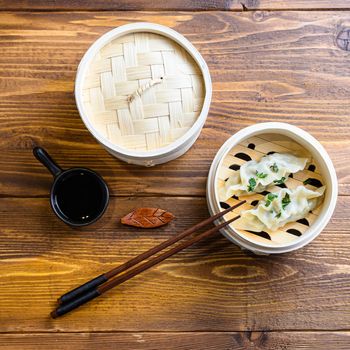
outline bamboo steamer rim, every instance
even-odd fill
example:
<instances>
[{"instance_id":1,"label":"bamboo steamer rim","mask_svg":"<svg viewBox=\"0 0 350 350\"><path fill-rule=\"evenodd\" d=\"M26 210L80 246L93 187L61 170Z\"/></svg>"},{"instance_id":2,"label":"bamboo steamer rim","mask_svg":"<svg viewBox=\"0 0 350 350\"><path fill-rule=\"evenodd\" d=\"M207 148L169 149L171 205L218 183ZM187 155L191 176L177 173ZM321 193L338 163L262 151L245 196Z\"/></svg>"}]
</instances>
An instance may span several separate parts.
<instances>
[{"instance_id":1,"label":"bamboo steamer rim","mask_svg":"<svg viewBox=\"0 0 350 350\"><path fill-rule=\"evenodd\" d=\"M197 137L206 119L209 109L212 93L212 88L211 79L208 67L202 56L192 44L184 37L173 29L157 24L143 22L139 22L120 26L104 34L91 45L84 55L79 64L75 84L75 96L78 109L81 117L84 123L93 136L101 143L112 150L131 159L152 159L156 157L173 154L182 148ZM107 44L112 40L131 33L137 33L139 32L148 32L164 36L172 40L181 47L184 48L198 66L200 70L203 80L205 92L202 108L196 120L186 133L168 145L151 150L134 150L122 147L110 141L99 133L89 119L82 97L82 93L84 86L84 79L90 64L98 52Z\"/></svg>"},{"instance_id":2,"label":"bamboo steamer rim","mask_svg":"<svg viewBox=\"0 0 350 350\"><path fill-rule=\"evenodd\" d=\"M220 211L220 207L219 200L216 189L220 168L224 160L225 156L229 153L233 146L246 139L254 135L269 133L285 134L294 141L305 147L318 161L323 168L322 174L326 182L327 189L321 212L317 220L310 226L308 231L296 240L288 244L278 245L274 247L270 245L251 241L237 233L232 227L228 226L220 231L225 237L244 248L259 254L283 253L295 250L304 246L310 242L320 234L329 221L335 209L338 192L338 185L336 173L332 162L328 154L321 144L311 135L305 131L293 125L287 123L273 122L254 124L239 131L228 139L221 147L217 153L212 163L209 173L207 185L207 200L209 212L213 215ZM218 225L226 220L221 218L217 222Z\"/></svg>"}]
</instances>

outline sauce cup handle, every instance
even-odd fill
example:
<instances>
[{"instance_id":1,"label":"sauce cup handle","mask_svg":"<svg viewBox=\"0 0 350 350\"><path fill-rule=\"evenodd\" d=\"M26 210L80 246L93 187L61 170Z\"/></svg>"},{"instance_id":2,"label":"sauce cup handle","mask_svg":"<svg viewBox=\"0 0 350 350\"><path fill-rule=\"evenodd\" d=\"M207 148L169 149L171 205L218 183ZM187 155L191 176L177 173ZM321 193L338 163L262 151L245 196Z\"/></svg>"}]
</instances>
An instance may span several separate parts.
<instances>
[{"instance_id":1,"label":"sauce cup handle","mask_svg":"<svg viewBox=\"0 0 350 350\"><path fill-rule=\"evenodd\" d=\"M36 158L51 172L54 177L57 177L62 171L62 169L58 166L44 149L40 147L36 147L33 149L33 153Z\"/></svg>"}]
</instances>

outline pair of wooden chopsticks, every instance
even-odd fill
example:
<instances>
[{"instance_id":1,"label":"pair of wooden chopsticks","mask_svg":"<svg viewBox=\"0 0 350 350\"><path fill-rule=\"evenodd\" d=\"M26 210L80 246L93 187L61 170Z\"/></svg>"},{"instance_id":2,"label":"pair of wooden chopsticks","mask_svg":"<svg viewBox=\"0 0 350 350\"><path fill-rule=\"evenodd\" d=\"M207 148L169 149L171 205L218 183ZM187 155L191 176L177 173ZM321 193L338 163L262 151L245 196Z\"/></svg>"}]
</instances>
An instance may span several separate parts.
<instances>
[{"instance_id":1,"label":"pair of wooden chopsticks","mask_svg":"<svg viewBox=\"0 0 350 350\"><path fill-rule=\"evenodd\" d=\"M126 281L180 251L203 239L208 237L227 225L239 218L239 215L194 237L145 262L143 261L160 252L164 249L174 244L184 238L190 235L199 229L221 217L246 202L243 201L209 218L180 233L160 244L141 254L121 265L95 278L67 293L61 296L58 300L59 306L50 314L54 319L65 314L95 298L106 292L116 286ZM143 263L135 267L134 266L142 262ZM123 271L124 274L120 275Z\"/></svg>"}]
</instances>

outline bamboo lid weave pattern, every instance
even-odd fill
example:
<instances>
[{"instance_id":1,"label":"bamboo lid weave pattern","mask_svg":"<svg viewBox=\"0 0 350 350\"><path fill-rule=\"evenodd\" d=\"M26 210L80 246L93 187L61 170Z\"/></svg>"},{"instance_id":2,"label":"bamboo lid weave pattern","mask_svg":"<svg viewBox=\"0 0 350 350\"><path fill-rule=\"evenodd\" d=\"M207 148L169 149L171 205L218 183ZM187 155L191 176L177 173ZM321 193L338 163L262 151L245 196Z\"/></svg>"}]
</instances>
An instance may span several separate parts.
<instances>
[{"instance_id":1,"label":"bamboo lid weave pattern","mask_svg":"<svg viewBox=\"0 0 350 350\"><path fill-rule=\"evenodd\" d=\"M190 55L179 45L171 39L164 36L147 32L138 32L119 37L106 44L93 59L89 67L83 83L83 102L91 123L100 134L111 142L125 148L129 149L146 151L166 146L185 134L192 126L200 114L203 105L205 93L203 77L199 67Z\"/></svg>"}]
</instances>

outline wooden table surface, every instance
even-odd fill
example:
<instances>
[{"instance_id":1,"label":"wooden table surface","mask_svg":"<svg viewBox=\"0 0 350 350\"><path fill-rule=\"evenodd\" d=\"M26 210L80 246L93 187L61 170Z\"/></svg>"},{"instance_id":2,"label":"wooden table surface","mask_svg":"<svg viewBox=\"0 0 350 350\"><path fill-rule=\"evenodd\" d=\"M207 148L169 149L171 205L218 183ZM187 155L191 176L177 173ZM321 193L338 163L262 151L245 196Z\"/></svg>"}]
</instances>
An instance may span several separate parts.
<instances>
[{"instance_id":1,"label":"wooden table surface","mask_svg":"<svg viewBox=\"0 0 350 350\"><path fill-rule=\"evenodd\" d=\"M0 349L7 349L294 349L350 349L350 344L350 70L350 3L346 0L271 0L139 1L0 0ZM208 216L205 197L206 178L212 159L223 142L231 135L246 126L262 121L284 121L304 128L320 141L328 151L336 167L340 193L336 210L328 226L318 238L302 250L277 256L257 256L243 251L219 235L175 256L74 312L56 320L48 317L58 296L89 278L125 261ZM208 63L213 81L213 97L208 119L199 139L187 154L167 164L148 169L126 164L109 155L92 137L82 123L75 104L73 90L77 65L88 46L102 34L117 26L136 21L150 21L174 28L194 44ZM49 207L49 191L52 178L31 154L33 145L44 146L62 167L85 166L100 172L108 182L112 196L108 210L97 224L81 229L71 229L57 219ZM122 227L117 220L135 206L157 206L174 212L178 219L164 228L150 231Z\"/></svg>"}]
</instances>

